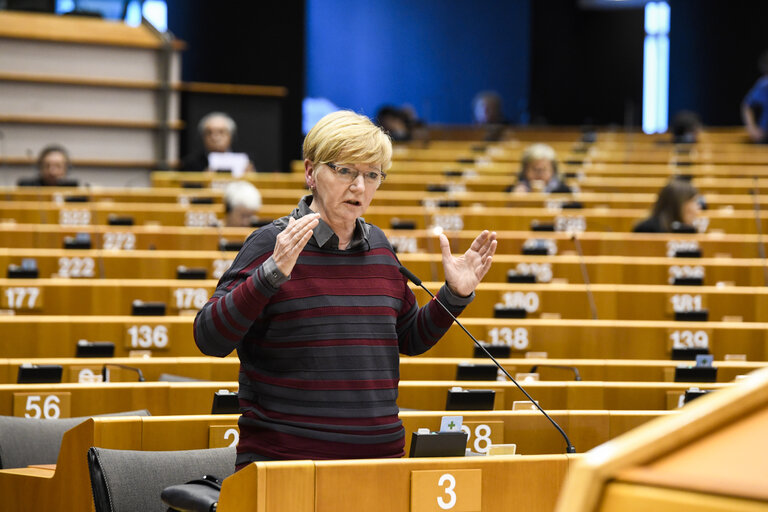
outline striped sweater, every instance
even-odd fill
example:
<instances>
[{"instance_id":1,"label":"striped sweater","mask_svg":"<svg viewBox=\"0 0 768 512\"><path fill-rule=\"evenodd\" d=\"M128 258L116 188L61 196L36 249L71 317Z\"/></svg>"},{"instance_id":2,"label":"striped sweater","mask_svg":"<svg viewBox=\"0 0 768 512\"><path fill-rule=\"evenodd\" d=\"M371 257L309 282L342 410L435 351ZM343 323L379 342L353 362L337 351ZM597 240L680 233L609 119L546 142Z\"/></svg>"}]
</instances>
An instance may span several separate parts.
<instances>
[{"instance_id":1,"label":"striped sweater","mask_svg":"<svg viewBox=\"0 0 768 512\"><path fill-rule=\"evenodd\" d=\"M224 357L236 349L240 358L239 389L241 413L237 464L261 459L321 459L399 457L404 453L404 430L398 416L399 353L414 355L427 351L448 329L453 321L434 300L419 308L405 278L398 271L400 263L382 231L359 218L353 242L347 250L338 250L338 239L322 220L299 257L289 279L281 274L271 258L277 234L288 224L288 216L256 231L248 238L228 271L223 275L213 296L197 315L194 325L195 342L203 353ZM437 296L457 316L473 298L456 297L444 284ZM310 213L311 196L306 196L291 215L297 218Z\"/></svg>"}]
</instances>

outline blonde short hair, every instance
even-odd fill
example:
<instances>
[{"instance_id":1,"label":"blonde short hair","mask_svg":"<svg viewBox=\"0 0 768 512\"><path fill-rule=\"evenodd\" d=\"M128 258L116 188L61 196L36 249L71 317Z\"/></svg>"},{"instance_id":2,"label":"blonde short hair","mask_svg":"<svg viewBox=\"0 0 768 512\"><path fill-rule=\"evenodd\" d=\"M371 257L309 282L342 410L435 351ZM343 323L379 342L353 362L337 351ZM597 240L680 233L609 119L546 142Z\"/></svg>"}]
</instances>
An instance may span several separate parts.
<instances>
[{"instance_id":1,"label":"blonde short hair","mask_svg":"<svg viewBox=\"0 0 768 512\"><path fill-rule=\"evenodd\" d=\"M523 170L526 168L529 163L539 160L547 160L556 165L557 157L555 150L549 145L542 143L537 143L526 148L521 155L521 166Z\"/></svg>"},{"instance_id":2,"label":"blonde short hair","mask_svg":"<svg viewBox=\"0 0 768 512\"><path fill-rule=\"evenodd\" d=\"M355 164L375 164L380 166L383 172L391 166L392 150L392 144L388 135L378 126L374 125L368 117L346 110L341 110L326 115L311 129L304 140L303 149L304 158L309 160L316 165L333 162Z\"/></svg>"}]
</instances>

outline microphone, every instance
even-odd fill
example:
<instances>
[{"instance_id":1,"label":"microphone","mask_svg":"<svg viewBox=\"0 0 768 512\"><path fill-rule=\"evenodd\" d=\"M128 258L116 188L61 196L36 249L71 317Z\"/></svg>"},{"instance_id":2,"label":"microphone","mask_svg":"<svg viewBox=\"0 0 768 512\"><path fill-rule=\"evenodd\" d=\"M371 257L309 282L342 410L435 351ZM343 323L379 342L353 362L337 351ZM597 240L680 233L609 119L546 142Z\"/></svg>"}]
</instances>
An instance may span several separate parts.
<instances>
[{"instance_id":1,"label":"microphone","mask_svg":"<svg viewBox=\"0 0 768 512\"><path fill-rule=\"evenodd\" d=\"M592 291L588 273L582 248L579 240L575 233L571 235L571 239L574 243L579 257L579 261L583 279L585 284L587 295L593 321L598 319L598 318L596 305Z\"/></svg>"},{"instance_id":2,"label":"microphone","mask_svg":"<svg viewBox=\"0 0 768 512\"><path fill-rule=\"evenodd\" d=\"M108 363L103 365L102 370L102 382L108 382L108 378L107 367L116 367L134 371L138 374L138 382L146 382L142 372L140 368L119 364L112 363Z\"/></svg>"},{"instance_id":3,"label":"microphone","mask_svg":"<svg viewBox=\"0 0 768 512\"><path fill-rule=\"evenodd\" d=\"M761 213L758 199L759 195L758 182L757 176L753 176L753 180L754 184L752 190L753 200L754 206L756 227L758 239L757 246L758 244L758 252L762 262L764 279L764 285L768 287L768 267L766 264L766 253L762 236L762 228L760 216Z\"/></svg>"},{"instance_id":4,"label":"microphone","mask_svg":"<svg viewBox=\"0 0 768 512\"><path fill-rule=\"evenodd\" d=\"M453 320L473 341L493 362L498 368L535 406L552 424L558 430L565 440L567 447L567 453L576 453L576 449L571 443L565 432L539 405L528 393L503 367L490 353L463 325L450 311L429 289L424 286L419 278L405 267L401 265L399 268L400 273L402 274L414 284L425 290L449 315Z\"/></svg>"}]
</instances>

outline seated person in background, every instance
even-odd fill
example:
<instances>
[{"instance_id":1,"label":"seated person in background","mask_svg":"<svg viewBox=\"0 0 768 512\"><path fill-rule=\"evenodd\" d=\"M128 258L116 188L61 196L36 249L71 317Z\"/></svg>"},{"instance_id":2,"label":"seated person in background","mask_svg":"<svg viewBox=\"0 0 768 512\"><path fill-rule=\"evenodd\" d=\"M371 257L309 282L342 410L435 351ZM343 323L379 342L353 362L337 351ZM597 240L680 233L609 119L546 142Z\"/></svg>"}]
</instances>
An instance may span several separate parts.
<instances>
[{"instance_id":1,"label":"seated person in background","mask_svg":"<svg viewBox=\"0 0 768 512\"><path fill-rule=\"evenodd\" d=\"M203 117L198 124L198 131L203 141L204 149L189 154L182 159L180 170L198 172L211 170L209 164L209 154L213 152L222 153L232 152L232 143L237 129L235 121L228 115L222 112L211 112ZM253 165L249 161L246 171L254 171Z\"/></svg>"},{"instance_id":2,"label":"seated person in background","mask_svg":"<svg viewBox=\"0 0 768 512\"><path fill-rule=\"evenodd\" d=\"M404 111L396 107L389 105L385 105L378 110L376 118L376 124L382 128L388 133L393 141L408 141L412 138L411 133L410 118Z\"/></svg>"},{"instance_id":3,"label":"seated person in background","mask_svg":"<svg viewBox=\"0 0 768 512\"><path fill-rule=\"evenodd\" d=\"M38 176L33 178L22 178L18 180L18 186L72 186L77 184L75 180L67 179L67 174L71 166L71 164L67 150L62 145L52 144L43 148L39 154L37 161Z\"/></svg>"},{"instance_id":4,"label":"seated person in background","mask_svg":"<svg viewBox=\"0 0 768 512\"><path fill-rule=\"evenodd\" d=\"M752 142L763 143L768 143L768 50L762 53L758 61L758 66L761 73L761 77L756 82L745 97L742 103L742 118L747 130L749 137Z\"/></svg>"},{"instance_id":5,"label":"seated person in background","mask_svg":"<svg viewBox=\"0 0 768 512\"><path fill-rule=\"evenodd\" d=\"M632 232L655 233L666 233L678 231L690 231L701 210L699 192L688 180L673 178L659 193L650 217L635 225Z\"/></svg>"},{"instance_id":6,"label":"seated person in background","mask_svg":"<svg viewBox=\"0 0 768 512\"><path fill-rule=\"evenodd\" d=\"M698 134L701 129L701 122L699 117L695 112L687 110L682 110L675 114L670 124L670 130L673 144L695 144L698 138Z\"/></svg>"},{"instance_id":7,"label":"seated person in background","mask_svg":"<svg viewBox=\"0 0 768 512\"><path fill-rule=\"evenodd\" d=\"M473 119L475 124L481 125L485 126L486 132L484 138L487 141L497 141L501 139L504 132L504 127L508 123L504 114L502 98L499 94L494 91L481 91L473 98L472 105Z\"/></svg>"},{"instance_id":8,"label":"seated person in background","mask_svg":"<svg viewBox=\"0 0 768 512\"><path fill-rule=\"evenodd\" d=\"M539 143L530 146L523 151L521 158L521 169L518 175L518 182L512 191L517 192L528 192L532 191L550 193L570 193L571 189L563 183L557 169L557 156L555 150L547 144Z\"/></svg>"},{"instance_id":9,"label":"seated person in background","mask_svg":"<svg viewBox=\"0 0 768 512\"><path fill-rule=\"evenodd\" d=\"M472 105L474 122L478 124L505 124L506 120L503 112L502 99L500 95L493 91L482 91L475 96Z\"/></svg>"},{"instance_id":10,"label":"seated person in background","mask_svg":"<svg viewBox=\"0 0 768 512\"><path fill-rule=\"evenodd\" d=\"M262 198L257 188L249 182L243 181L237 181L228 184L224 192L224 200L226 217L225 222L225 227L251 227L252 223L262 204Z\"/></svg>"}]
</instances>

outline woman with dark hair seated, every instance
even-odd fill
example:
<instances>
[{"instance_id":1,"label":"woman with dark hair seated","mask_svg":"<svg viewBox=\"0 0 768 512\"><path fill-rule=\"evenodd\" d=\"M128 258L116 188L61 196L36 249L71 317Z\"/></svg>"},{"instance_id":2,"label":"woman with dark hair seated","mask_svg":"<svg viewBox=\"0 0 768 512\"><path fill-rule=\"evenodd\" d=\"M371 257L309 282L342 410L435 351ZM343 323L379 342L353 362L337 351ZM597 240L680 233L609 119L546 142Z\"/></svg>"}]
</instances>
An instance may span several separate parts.
<instances>
[{"instance_id":1,"label":"woman with dark hair seated","mask_svg":"<svg viewBox=\"0 0 768 512\"><path fill-rule=\"evenodd\" d=\"M701 210L699 192L689 181L674 177L659 193L650 217L635 225L633 232L659 233L680 232L695 232L693 225Z\"/></svg>"}]
</instances>

